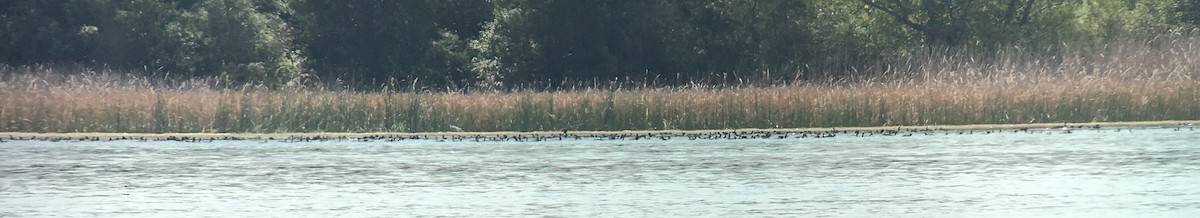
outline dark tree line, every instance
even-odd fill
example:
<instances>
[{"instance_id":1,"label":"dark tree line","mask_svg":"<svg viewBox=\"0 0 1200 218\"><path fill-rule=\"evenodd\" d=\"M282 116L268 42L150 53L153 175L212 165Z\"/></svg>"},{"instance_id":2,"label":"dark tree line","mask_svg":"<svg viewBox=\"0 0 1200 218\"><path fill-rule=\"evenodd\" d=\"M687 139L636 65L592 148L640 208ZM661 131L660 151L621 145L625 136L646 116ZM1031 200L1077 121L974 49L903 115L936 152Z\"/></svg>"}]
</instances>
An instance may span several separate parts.
<instances>
[{"instance_id":1,"label":"dark tree line","mask_svg":"<svg viewBox=\"0 0 1200 218\"><path fill-rule=\"evenodd\" d=\"M770 0L585 0L30 0L0 0L0 63L12 65L71 63L134 69L186 77L215 77L232 84L263 84L275 86L311 82L345 81L373 87L391 81L442 87L509 87L533 84L554 85L574 82L627 80L675 83L703 80L807 78L811 75L840 75L862 66L893 62L936 48L998 49L1009 45L1038 48L1072 45L1093 46L1124 37L1193 29L1200 23L1200 0L1079 0L1057 1L1019 0L843 0L821 1Z\"/></svg>"}]
</instances>

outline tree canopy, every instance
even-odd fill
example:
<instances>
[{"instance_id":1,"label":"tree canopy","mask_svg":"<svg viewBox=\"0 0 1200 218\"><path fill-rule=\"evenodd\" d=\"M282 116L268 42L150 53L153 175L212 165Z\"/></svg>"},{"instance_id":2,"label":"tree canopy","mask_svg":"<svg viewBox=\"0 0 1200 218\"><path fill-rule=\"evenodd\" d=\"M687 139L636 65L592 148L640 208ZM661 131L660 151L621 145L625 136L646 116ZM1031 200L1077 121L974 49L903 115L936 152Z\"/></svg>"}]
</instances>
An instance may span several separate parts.
<instances>
[{"instance_id":1,"label":"tree canopy","mask_svg":"<svg viewBox=\"0 0 1200 218\"><path fill-rule=\"evenodd\" d=\"M282 86L310 81L347 81L367 86L396 81L440 87L510 87L537 84L552 86L578 82L618 80L653 80L672 84L704 80L806 78L810 75L842 76L862 67L895 62L939 48L965 48L984 51L1013 46L1055 51L1063 46L1090 47L1129 37L1188 31L1200 25L1200 0L1080 0L1058 1L1018 0L841 0L819 1L768 0L656 0L634 1L604 0L585 1L563 0L181 0L10 0L0 2L0 64L18 65L56 63L77 63L143 70L147 73L219 78L230 84L260 84Z\"/></svg>"}]
</instances>

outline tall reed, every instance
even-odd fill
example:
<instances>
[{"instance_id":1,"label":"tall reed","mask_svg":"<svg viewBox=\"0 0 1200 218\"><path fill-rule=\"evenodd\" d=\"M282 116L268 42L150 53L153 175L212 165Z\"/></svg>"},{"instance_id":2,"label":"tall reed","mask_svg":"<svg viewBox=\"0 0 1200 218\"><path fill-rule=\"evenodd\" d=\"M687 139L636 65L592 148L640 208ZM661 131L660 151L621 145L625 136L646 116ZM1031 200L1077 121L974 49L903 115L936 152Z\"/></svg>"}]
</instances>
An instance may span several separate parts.
<instances>
[{"instance_id":1,"label":"tall reed","mask_svg":"<svg viewBox=\"0 0 1200 218\"><path fill-rule=\"evenodd\" d=\"M90 69L56 69L50 66L0 67L0 131L17 132L390 132L471 131L646 130L679 129L784 128L804 127L1095 122L1200 119L1200 61L1200 39L1189 37L1168 38L1166 42L1150 41L1105 47L1094 53L1068 53L1043 60L1016 49L989 54L985 57L961 54L934 55L914 60L910 66L878 69L865 76L815 82L805 81L766 85L717 86L698 84L676 87L633 87L581 88L557 91L516 91L434 92L414 90L366 92L320 88L270 89L252 86L225 88L208 80L188 80L169 83L121 72L100 72Z\"/></svg>"}]
</instances>

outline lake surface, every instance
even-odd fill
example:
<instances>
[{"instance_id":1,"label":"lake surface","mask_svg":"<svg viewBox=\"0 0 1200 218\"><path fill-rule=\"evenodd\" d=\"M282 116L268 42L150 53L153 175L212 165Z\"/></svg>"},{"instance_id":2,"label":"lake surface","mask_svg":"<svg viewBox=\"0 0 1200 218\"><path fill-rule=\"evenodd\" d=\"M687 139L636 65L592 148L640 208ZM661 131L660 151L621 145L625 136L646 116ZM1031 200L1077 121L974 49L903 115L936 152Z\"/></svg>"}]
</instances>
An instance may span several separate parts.
<instances>
[{"instance_id":1,"label":"lake surface","mask_svg":"<svg viewBox=\"0 0 1200 218\"><path fill-rule=\"evenodd\" d=\"M893 136L814 138L724 140L575 140L532 142L438 142L434 141L368 142L334 141L288 143L271 141L155 142L122 141L106 142L7 141L0 144L0 216L131 217L330 217L528 217L922 217L1200 217L1200 130L1181 129L1087 130L1045 130L1034 133L917 134L910 137Z\"/></svg>"}]
</instances>

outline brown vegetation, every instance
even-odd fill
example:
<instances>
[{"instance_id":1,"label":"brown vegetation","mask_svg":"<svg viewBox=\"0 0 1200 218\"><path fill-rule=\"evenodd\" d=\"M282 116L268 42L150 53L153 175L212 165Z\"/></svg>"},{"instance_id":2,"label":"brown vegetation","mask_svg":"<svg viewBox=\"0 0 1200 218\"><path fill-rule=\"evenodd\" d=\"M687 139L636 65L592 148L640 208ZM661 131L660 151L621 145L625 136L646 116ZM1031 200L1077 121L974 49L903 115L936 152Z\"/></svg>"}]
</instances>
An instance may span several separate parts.
<instances>
[{"instance_id":1,"label":"brown vegetation","mask_svg":"<svg viewBox=\"0 0 1200 218\"><path fill-rule=\"evenodd\" d=\"M1200 63L1193 59L1200 54L1200 39L1152 40L1138 45L1105 47L1093 53L1066 54L1047 59L1025 56L1018 49L987 55L947 54L914 61L910 68L884 68L866 76L826 80L715 86L699 84L677 87L630 87L584 88L556 91L481 91L457 92L395 91L361 92L308 87L275 89L257 87L223 88L207 79L169 83L118 72L96 72L86 69L70 69L66 75L51 67L5 68L0 74L0 131L13 132L410 132L457 131L657 130L678 129L791 128L848 126L898 126L1183 120L1200 120Z\"/></svg>"}]
</instances>

